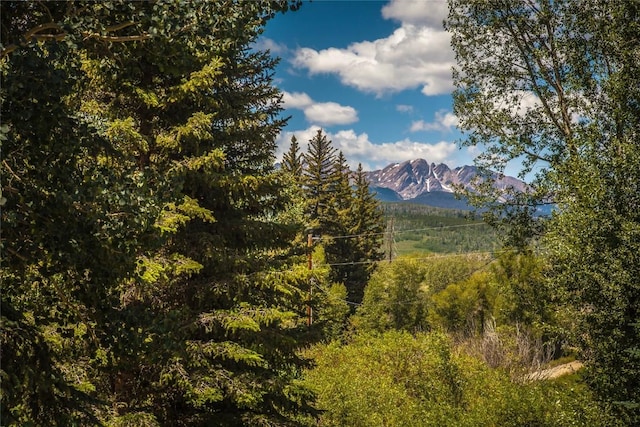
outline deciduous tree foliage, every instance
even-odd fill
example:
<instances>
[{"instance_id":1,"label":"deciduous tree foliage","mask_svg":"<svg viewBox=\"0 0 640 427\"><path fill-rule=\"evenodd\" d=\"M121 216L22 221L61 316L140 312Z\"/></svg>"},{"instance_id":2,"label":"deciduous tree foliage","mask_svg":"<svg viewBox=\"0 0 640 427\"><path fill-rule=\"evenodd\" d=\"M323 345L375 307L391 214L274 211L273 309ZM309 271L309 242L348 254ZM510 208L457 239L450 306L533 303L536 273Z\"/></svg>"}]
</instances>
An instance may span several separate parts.
<instances>
[{"instance_id":1,"label":"deciduous tree foliage","mask_svg":"<svg viewBox=\"0 0 640 427\"><path fill-rule=\"evenodd\" d=\"M435 327L439 327L448 332L469 335L480 334L484 332L485 323L491 320L493 316L496 296L496 285L491 275L485 272L481 272L472 275L467 279L461 282L449 285L443 290L433 295L429 312L429 323Z\"/></svg>"},{"instance_id":2,"label":"deciduous tree foliage","mask_svg":"<svg viewBox=\"0 0 640 427\"><path fill-rule=\"evenodd\" d=\"M640 316L639 305L638 261L640 224L638 201L640 107L640 7L635 2L567 1L491 1L451 0L447 25L457 57L455 111L463 128L469 131L468 145L480 145L487 149L479 161L484 165L499 168L512 159L524 160L523 175L537 167L530 193L514 199L506 219L517 224L541 224L531 220L531 209L540 202L551 201L558 207L546 227L549 231L546 242L552 283L575 309L582 352L588 363L590 383L603 398L613 401L637 401L640 370L637 359L638 335L633 326ZM638 412L628 412L628 422L638 424ZM520 236L531 237L529 225Z\"/></svg>"},{"instance_id":3,"label":"deciduous tree foliage","mask_svg":"<svg viewBox=\"0 0 640 427\"><path fill-rule=\"evenodd\" d=\"M324 410L318 422L319 426L486 426L572 426L595 425L619 426L623 424L597 404L588 390L571 388L550 382L524 383L513 382L505 371L489 368L479 360L468 356L441 333L425 333L411 334L407 332L391 331L381 334L360 334L345 344L337 342L315 347L313 351L317 364L304 378L317 392L320 406Z\"/></svg>"},{"instance_id":4,"label":"deciduous tree foliage","mask_svg":"<svg viewBox=\"0 0 640 427\"><path fill-rule=\"evenodd\" d=\"M401 330L412 332L429 330L433 327L437 328L444 325L429 323L429 312L434 304L432 298L450 286L470 277L476 272L487 266L491 260L486 256L466 255L454 255L450 256L435 256L424 258L401 257L390 263L384 263L372 274L365 290L363 300L353 320L356 329L367 332L372 331ZM477 297L473 303L479 302Z\"/></svg>"},{"instance_id":5,"label":"deciduous tree foliage","mask_svg":"<svg viewBox=\"0 0 640 427\"><path fill-rule=\"evenodd\" d=\"M300 281L293 273L288 244L296 230L275 220L286 205L280 176L273 171L274 139L284 123L280 116L280 96L270 80L275 62L267 54L248 49L272 14L297 6L297 2L109 2L2 3L2 139L3 161L2 309L3 323L2 420L9 424L68 425L94 419L113 424L182 425L295 424L298 414L311 411L308 394L292 381L299 366L306 364L295 352L305 341L298 315L304 310Z\"/></svg>"}]
</instances>

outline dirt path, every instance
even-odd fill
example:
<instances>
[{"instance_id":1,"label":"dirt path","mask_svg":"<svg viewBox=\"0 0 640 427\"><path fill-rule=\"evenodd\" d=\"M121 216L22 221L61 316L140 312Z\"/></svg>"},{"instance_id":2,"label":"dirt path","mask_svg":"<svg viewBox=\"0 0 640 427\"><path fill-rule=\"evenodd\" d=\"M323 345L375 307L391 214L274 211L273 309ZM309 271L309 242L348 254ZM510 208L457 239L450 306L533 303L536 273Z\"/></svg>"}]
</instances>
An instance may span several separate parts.
<instances>
[{"instance_id":1,"label":"dirt path","mask_svg":"<svg viewBox=\"0 0 640 427\"><path fill-rule=\"evenodd\" d=\"M584 366L580 361L574 361L569 363L564 364L551 368L535 372L528 375L527 379L531 381L552 379L560 377L566 375L572 374L576 372Z\"/></svg>"}]
</instances>

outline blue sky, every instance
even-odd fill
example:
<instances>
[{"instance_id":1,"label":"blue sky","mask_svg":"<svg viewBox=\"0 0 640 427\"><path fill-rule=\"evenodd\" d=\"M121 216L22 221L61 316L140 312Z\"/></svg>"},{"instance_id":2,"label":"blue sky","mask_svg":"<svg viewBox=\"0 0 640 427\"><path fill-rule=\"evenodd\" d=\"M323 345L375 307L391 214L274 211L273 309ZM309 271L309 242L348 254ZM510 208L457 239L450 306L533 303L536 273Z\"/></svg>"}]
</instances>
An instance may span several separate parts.
<instances>
[{"instance_id":1,"label":"blue sky","mask_svg":"<svg viewBox=\"0 0 640 427\"><path fill-rule=\"evenodd\" d=\"M276 84L284 93L285 114L292 117L278 139L278 156L288 149L291 135L295 134L301 143L306 143L320 127L328 134L335 147L343 151L353 169L361 162L366 170L380 169L390 163L420 158L436 163L444 162L452 167L473 163L474 149L459 148L458 141L462 136L456 128L457 119L452 112L452 92L451 69L455 65L449 37L442 27L447 11L447 0L397 0L385 1L363 0L314 0L303 4L299 11L283 14L268 22L264 33L258 43L258 48L267 48L282 59L276 71Z\"/></svg>"}]
</instances>

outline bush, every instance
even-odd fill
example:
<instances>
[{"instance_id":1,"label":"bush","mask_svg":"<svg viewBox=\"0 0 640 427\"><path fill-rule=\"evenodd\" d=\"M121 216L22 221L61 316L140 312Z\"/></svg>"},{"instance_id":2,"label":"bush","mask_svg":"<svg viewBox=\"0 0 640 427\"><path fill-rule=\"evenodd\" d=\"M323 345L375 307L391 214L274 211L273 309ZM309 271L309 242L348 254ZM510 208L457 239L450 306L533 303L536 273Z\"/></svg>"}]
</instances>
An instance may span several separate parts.
<instances>
[{"instance_id":1,"label":"bush","mask_svg":"<svg viewBox=\"0 0 640 427\"><path fill-rule=\"evenodd\" d=\"M306 373L304 382L317 393L319 409L323 411L318 426L516 426L550 426L620 425L601 409L585 390L579 390L551 382L541 382L524 384L513 382L505 370L492 369L478 359L471 357L456 349L445 335L438 333L412 335L406 332L390 331L380 335L358 334L346 345L337 343L316 347L312 352L318 365Z\"/></svg>"},{"instance_id":2,"label":"bush","mask_svg":"<svg viewBox=\"0 0 640 427\"><path fill-rule=\"evenodd\" d=\"M362 332L371 331L381 332L392 329L413 332L429 330L428 313L431 295L446 289L449 285L470 277L474 272L487 265L487 258L482 256L468 255L452 255L450 256L435 256L424 258L399 258L388 264L381 264L371 278L365 290L363 301L352 321L356 329Z\"/></svg>"}]
</instances>

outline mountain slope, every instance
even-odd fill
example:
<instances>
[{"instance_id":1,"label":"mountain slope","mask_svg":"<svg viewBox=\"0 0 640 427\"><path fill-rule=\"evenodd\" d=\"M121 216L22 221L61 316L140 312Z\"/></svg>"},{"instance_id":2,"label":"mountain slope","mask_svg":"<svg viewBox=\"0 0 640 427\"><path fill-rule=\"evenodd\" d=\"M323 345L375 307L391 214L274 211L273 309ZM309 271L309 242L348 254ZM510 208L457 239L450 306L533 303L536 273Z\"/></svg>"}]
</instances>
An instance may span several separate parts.
<instances>
[{"instance_id":1,"label":"mountain slope","mask_svg":"<svg viewBox=\"0 0 640 427\"><path fill-rule=\"evenodd\" d=\"M416 159L400 163L391 164L382 169L366 173L372 189L384 194L383 200L389 200L393 198L393 194L389 190L396 192L400 199L435 206L462 208L467 204L462 200L456 200L453 195L455 186L460 186L466 189L473 189L474 181L479 174L478 168L474 166L464 166L451 169L445 164L428 163L425 159ZM511 187L519 191L523 191L527 188L525 183L515 178L507 176L499 176L495 174L497 188L504 189Z\"/></svg>"}]
</instances>

